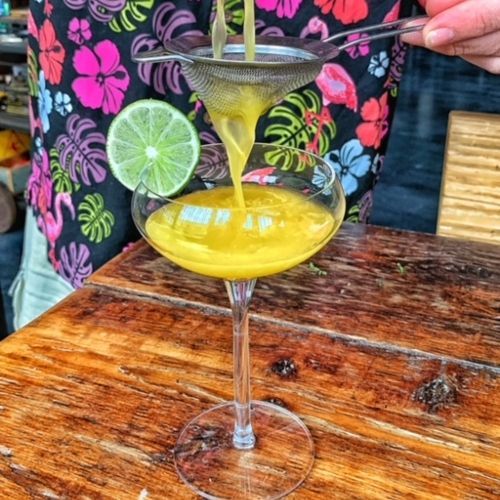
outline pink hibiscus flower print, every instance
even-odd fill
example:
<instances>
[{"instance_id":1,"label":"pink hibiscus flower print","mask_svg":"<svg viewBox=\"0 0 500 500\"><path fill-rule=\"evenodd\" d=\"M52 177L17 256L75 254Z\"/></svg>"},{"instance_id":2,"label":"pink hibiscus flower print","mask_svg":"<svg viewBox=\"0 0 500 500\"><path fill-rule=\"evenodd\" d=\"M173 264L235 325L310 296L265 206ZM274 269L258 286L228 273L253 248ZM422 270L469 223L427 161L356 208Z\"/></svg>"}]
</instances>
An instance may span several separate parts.
<instances>
[{"instance_id":1,"label":"pink hibiscus flower print","mask_svg":"<svg viewBox=\"0 0 500 500\"><path fill-rule=\"evenodd\" d=\"M76 43L76 44L81 45L86 41L90 40L92 36L89 20L85 19L79 19L75 17L70 22L68 27L68 31L67 35L69 39Z\"/></svg>"},{"instance_id":2,"label":"pink hibiscus flower print","mask_svg":"<svg viewBox=\"0 0 500 500\"><path fill-rule=\"evenodd\" d=\"M332 13L335 18L345 24L351 24L356 23L365 19L368 17L369 10L368 5L366 0L347 1L345 0L314 0L315 5L321 8L321 12L324 14Z\"/></svg>"},{"instance_id":3,"label":"pink hibiscus flower print","mask_svg":"<svg viewBox=\"0 0 500 500\"><path fill-rule=\"evenodd\" d=\"M106 114L117 114L120 110L124 100L125 92L128 88L131 79L126 69L120 62L120 54L116 45L109 40L103 40L95 45L94 49L84 46L76 51L73 60L75 70L81 75L74 80L72 88L78 98L83 105L92 109L101 109Z\"/></svg>"},{"instance_id":4,"label":"pink hibiscus flower print","mask_svg":"<svg viewBox=\"0 0 500 500\"><path fill-rule=\"evenodd\" d=\"M369 147L379 148L383 139L387 134L389 130L388 119L389 112L388 99L388 94L386 91L380 99L372 98L365 102L361 110L361 116L365 122L357 127L356 133L362 145Z\"/></svg>"},{"instance_id":5,"label":"pink hibiscus flower print","mask_svg":"<svg viewBox=\"0 0 500 500\"><path fill-rule=\"evenodd\" d=\"M65 57L65 50L60 42L56 37L56 33L53 25L51 21L46 18L39 32L40 55L39 56L40 64L48 81L52 84L59 84L61 81L63 64Z\"/></svg>"},{"instance_id":6,"label":"pink hibiscus flower print","mask_svg":"<svg viewBox=\"0 0 500 500\"><path fill-rule=\"evenodd\" d=\"M275 11L277 16L281 18L285 17L290 19L294 17L298 10L303 0L256 0L257 7L269 12L270 11Z\"/></svg>"},{"instance_id":7,"label":"pink hibiscus flower print","mask_svg":"<svg viewBox=\"0 0 500 500\"><path fill-rule=\"evenodd\" d=\"M370 46L370 41L362 42L360 44L352 46L346 49L346 50L352 59L356 59L359 57L364 57L370 54L371 49ZM366 34L362 34L356 33L358 34L352 34L347 37L347 42L358 40L361 38L366 38L369 36Z\"/></svg>"},{"instance_id":8,"label":"pink hibiscus flower print","mask_svg":"<svg viewBox=\"0 0 500 500\"><path fill-rule=\"evenodd\" d=\"M328 63L323 66L321 73L316 77L316 82L322 93L324 106L329 104L346 105L346 107L354 111L358 110L358 101L356 85L351 77L343 67L338 64Z\"/></svg>"}]
</instances>

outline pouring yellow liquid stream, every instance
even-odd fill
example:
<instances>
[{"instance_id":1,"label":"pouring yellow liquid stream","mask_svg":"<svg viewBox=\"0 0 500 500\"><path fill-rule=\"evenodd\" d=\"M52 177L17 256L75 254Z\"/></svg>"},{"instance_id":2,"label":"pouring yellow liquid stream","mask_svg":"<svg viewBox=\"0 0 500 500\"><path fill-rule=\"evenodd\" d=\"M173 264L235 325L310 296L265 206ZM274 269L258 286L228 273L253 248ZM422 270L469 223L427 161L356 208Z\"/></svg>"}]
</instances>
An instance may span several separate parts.
<instances>
[{"instance_id":1,"label":"pouring yellow liquid stream","mask_svg":"<svg viewBox=\"0 0 500 500\"><path fill-rule=\"evenodd\" d=\"M260 117L272 103L264 102L256 96L250 85L233 89L241 94L240 101L243 105L238 109L232 110L230 114L221 115L207 105L208 112L215 128L226 148L228 156L233 184L235 188L235 196L238 206L243 207L245 206L241 182L241 176L255 141L255 130ZM250 61L255 59L255 19L254 0L244 0L244 30L245 58ZM226 39L226 30L224 10L224 0L218 0L216 16L212 31L212 44L215 58L223 58Z\"/></svg>"},{"instance_id":2,"label":"pouring yellow liquid stream","mask_svg":"<svg viewBox=\"0 0 500 500\"><path fill-rule=\"evenodd\" d=\"M213 34L212 39L212 43L214 58L218 59L222 59L224 54L224 48L226 43L227 35L227 28L225 20L224 0L217 0L217 5L216 16L213 24L212 31Z\"/></svg>"},{"instance_id":3,"label":"pouring yellow liquid stream","mask_svg":"<svg viewBox=\"0 0 500 500\"><path fill-rule=\"evenodd\" d=\"M233 187L219 187L186 195L154 212L146 221L146 230L154 247L167 258L184 268L196 273L229 280L247 280L282 272L297 265L316 253L332 236L340 224L326 208L306 198L300 193L277 187L242 183L242 174L255 141L255 133L257 122L262 114L274 103L265 101L254 93L252 86L242 85L232 90L240 92L241 106L224 115L207 108L215 128L225 146L228 157ZM245 0L245 19L244 24L245 58L252 61L255 57L254 0ZM223 58L226 39L226 31L223 7L223 0L217 0L218 9L213 29L213 41L214 57Z\"/></svg>"},{"instance_id":4,"label":"pouring yellow liquid stream","mask_svg":"<svg viewBox=\"0 0 500 500\"><path fill-rule=\"evenodd\" d=\"M245 56L247 61L255 61L255 17L254 0L244 0L244 30Z\"/></svg>"}]
</instances>

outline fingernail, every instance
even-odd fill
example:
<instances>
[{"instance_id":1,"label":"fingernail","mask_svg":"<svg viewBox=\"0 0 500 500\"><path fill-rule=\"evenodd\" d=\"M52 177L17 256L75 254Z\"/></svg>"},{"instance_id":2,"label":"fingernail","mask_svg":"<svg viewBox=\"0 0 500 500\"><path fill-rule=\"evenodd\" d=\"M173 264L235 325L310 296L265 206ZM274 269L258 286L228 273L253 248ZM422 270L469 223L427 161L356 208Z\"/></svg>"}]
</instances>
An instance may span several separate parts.
<instances>
[{"instance_id":1,"label":"fingernail","mask_svg":"<svg viewBox=\"0 0 500 500\"><path fill-rule=\"evenodd\" d=\"M447 28L441 28L429 32L425 38L425 42L427 46L431 47L435 47L448 44L452 42L455 38L455 34L454 30Z\"/></svg>"}]
</instances>

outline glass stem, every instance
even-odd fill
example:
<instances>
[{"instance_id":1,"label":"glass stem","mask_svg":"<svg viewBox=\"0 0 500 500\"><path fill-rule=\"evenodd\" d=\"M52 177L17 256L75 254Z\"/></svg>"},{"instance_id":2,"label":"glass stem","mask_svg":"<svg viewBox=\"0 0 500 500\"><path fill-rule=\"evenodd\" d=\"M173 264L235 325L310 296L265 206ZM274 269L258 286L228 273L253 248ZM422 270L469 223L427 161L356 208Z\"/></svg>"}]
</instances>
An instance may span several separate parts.
<instances>
[{"instance_id":1,"label":"glass stem","mask_svg":"<svg viewBox=\"0 0 500 500\"><path fill-rule=\"evenodd\" d=\"M225 281L226 288L229 296L233 315L233 366L235 417L235 425L233 437L233 446L238 449L252 449L256 443L251 421L251 407L250 364L248 318L248 311L256 280L247 281Z\"/></svg>"}]
</instances>

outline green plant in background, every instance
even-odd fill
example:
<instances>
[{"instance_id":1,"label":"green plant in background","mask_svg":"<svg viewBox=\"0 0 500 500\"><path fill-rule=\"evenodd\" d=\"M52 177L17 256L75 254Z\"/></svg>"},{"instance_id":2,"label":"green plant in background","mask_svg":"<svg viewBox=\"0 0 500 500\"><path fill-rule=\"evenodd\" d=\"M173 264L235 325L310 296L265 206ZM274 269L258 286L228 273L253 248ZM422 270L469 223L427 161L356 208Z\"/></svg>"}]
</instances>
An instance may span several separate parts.
<instances>
[{"instance_id":1,"label":"green plant in background","mask_svg":"<svg viewBox=\"0 0 500 500\"><path fill-rule=\"evenodd\" d=\"M29 95L33 97L37 97L39 89L38 80L38 75L39 73L37 57L31 49L28 49L27 59L28 77L28 87Z\"/></svg>"},{"instance_id":2,"label":"green plant in background","mask_svg":"<svg viewBox=\"0 0 500 500\"><path fill-rule=\"evenodd\" d=\"M230 0L225 2L225 16L227 31L228 35L232 35L241 34L244 20L244 15L243 0ZM215 11L216 2L213 2L213 10Z\"/></svg>"},{"instance_id":3,"label":"green plant in background","mask_svg":"<svg viewBox=\"0 0 500 500\"><path fill-rule=\"evenodd\" d=\"M128 0L124 8L120 12L120 14L111 21L110 24L111 29L116 32L127 31L131 32L136 30L138 24L145 22L148 18L148 11L154 6L154 0Z\"/></svg>"},{"instance_id":4,"label":"green plant in background","mask_svg":"<svg viewBox=\"0 0 500 500\"><path fill-rule=\"evenodd\" d=\"M197 113L196 108L197 103L201 100L200 99L198 92L192 92L189 99L189 104L194 104L194 109L191 110L187 115L188 119L191 121L195 121Z\"/></svg>"},{"instance_id":5,"label":"green plant in background","mask_svg":"<svg viewBox=\"0 0 500 500\"><path fill-rule=\"evenodd\" d=\"M360 222L360 207L358 204L354 204L349 210L346 219L346 221L356 223Z\"/></svg>"},{"instance_id":6,"label":"green plant in background","mask_svg":"<svg viewBox=\"0 0 500 500\"><path fill-rule=\"evenodd\" d=\"M59 156L59 151L55 148L50 149L50 166L52 177L54 184L54 188L57 193L62 192L71 193L79 191L81 185L78 183L72 181L70 177L69 172L61 166Z\"/></svg>"},{"instance_id":7,"label":"green plant in background","mask_svg":"<svg viewBox=\"0 0 500 500\"><path fill-rule=\"evenodd\" d=\"M115 222L115 217L110 211L105 209L104 203L104 199L99 193L86 195L83 201L78 205L78 221L82 223L81 228L82 232L91 242L98 243L110 236Z\"/></svg>"}]
</instances>

